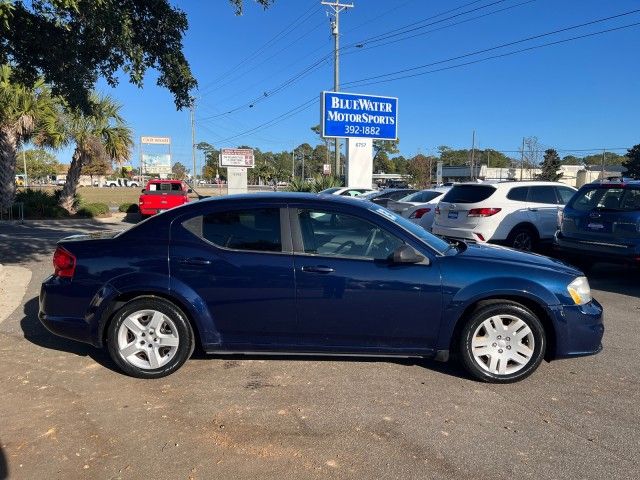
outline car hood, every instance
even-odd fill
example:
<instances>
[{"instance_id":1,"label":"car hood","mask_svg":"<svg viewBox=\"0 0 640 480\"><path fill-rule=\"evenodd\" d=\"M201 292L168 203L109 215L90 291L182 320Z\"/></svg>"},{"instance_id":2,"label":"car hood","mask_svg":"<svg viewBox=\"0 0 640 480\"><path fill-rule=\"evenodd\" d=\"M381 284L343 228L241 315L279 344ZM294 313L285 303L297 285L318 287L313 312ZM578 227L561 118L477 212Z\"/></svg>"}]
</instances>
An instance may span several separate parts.
<instances>
[{"instance_id":1,"label":"car hood","mask_svg":"<svg viewBox=\"0 0 640 480\"><path fill-rule=\"evenodd\" d=\"M530 268L535 268L549 270L573 276L580 276L584 275L581 271L559 260L536 254L524 252L505 247L494 245L468 243L464 251L459 254L466 259L475 259L483 261L498 262Z\"/></svg>"}]
</instances>

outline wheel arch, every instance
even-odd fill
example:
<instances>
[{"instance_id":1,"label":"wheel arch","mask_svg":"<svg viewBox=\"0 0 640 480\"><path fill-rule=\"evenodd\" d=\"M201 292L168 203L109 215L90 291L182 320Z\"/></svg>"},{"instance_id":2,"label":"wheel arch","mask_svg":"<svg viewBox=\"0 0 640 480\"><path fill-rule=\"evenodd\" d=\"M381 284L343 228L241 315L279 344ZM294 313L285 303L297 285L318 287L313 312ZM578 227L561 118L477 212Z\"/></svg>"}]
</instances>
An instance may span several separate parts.
<instances>
[{"instance_id":1,"label":"wheel arch","mask_svg":"<svg viewBox=\"0 0 640 480\"><path fill-rule=\"evenodd\" d=\"M188 305L184 300L167 292L163 292L152 290L146 290L134 290L122 293L118 295L111 300L107 309L105 310L101 324L100 338L102 345L106 344L108 331L108 327L118 311L127 303L133 300L148 298L159 298L171 303L181 311L189 323L193 333L196 347L203 348L203 344L200 329L192 314Z\"/></svg>"},{"instance_id":2,"label":"wheel arch","mask_svg":"<svg viewBox=\"0 0 640 480\"><path fill-rule=\"evenodd\" d=\"M541 301L524 295L520 295L516 293L510 293L506 294L496 294L476 299L468 304L457 318L453 327L448 346L449 352L453 353L457 352L457 346L463 327L473 313L479 309L488 305L504 303L514 305L523 306L535 314L542 324L544 329L547 345L545 356L545 360L549 361L555 357L557 342L557 332L554 324L552 311Z\"/></svg>"},{"instance_id":3,"label":"wheel arch","mask_svg":"<svg viewBox=\"0 0 640 480\"><path fill-rule=\"evenodd\" d=\"M533 232L536 236L537 240L540 240L540 233L537 227L532 222L528 221L522 221L517 224L511 228L511 229L507 235L507 240L516 230L521 229L525 229L525 228Z\"/></svg>"}]
</instances>

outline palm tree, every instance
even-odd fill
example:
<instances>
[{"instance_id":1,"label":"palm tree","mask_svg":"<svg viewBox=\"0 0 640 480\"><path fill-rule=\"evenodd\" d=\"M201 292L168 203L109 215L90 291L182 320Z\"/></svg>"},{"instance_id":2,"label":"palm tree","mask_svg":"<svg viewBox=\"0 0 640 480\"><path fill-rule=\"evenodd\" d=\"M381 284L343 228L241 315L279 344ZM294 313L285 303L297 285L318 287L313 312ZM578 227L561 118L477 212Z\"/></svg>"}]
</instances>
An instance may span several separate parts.
<instances>
[{"instance_id":1,"label":"palm tree","mask_svg":"<svg viewBox=\"0 0 640 480\"><path fill-rule=\"evenodd\" d=\"M15 200L16 189L15 182L16 159L19 147L26 142L31 141L39 146L57 147L61 144L64 138L62 134L61 123L61 106L57 98L53 97L48 87L42 80L29 87L13 81L11 67L1 64L0 69L0 211L9 209Z\"/></svg>"},{"instance_id":2,"label":"palm tree","mask_svg":"<svg viewBox=\"0 0 640 480\"><path fill-rule=\"evenodd\" d=\"M59 199L59 205L70 213L75 213L74 199L83 165L91 158L100 157L119 164L127 161L130 157L133 144L131 129L127 126L120 114L121 106L108 96L100 96L93 94L90 100L90 110L88 115L76 110L67 114L67 132L69 140L73 141L76 145L64 186Z\"/></svg>"}]
</instances>

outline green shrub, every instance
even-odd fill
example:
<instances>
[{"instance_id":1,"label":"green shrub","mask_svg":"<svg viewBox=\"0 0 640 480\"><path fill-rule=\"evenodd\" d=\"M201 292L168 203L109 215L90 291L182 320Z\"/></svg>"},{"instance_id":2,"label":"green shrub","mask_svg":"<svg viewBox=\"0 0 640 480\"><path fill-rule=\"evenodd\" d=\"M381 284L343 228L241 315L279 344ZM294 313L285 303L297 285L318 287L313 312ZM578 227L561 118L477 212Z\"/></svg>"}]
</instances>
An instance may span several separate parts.
<instances>
[{"instance_id":1,"label":"green shrub","mask_svg":"<svg viewBox=\"0 0 640 480\"><path fill-rule=\"evenodd\" d=\"M90 218L104 216L108 216L110 210L108 205L104 203L89 203L85 204L82 204L76 213L80 216Z\"/></svg>"},{"instance_id":2,"label":"green shrub","mask_svg":"<svg viewBox=\"0 0 640 480\"><path fill-rule=\"evenodd\" d=\"M52 193L44 190L36 190L28 189L23 191L19 191L16 196L16 202L22 202L24 205L24 212L25 218L36 218L40 219L59 218L67 217L68 213L62 208L58 206L60 194L59 190Z\"/></svg>"},{"instance_id":3,"label":"green shrub","mask_svg":"<svg viewBox=\"0 0 640 480\"><path fill-rule=\"evenodd\" d=\"M297 192L310 192L311 190L311 185L310 183L300 179L293 179L289 184L287 188L288 191Z\"/></svg>"},{"instance_id":4,"label":"green shrub","mask_svg":"<svg viewBox=\"0 0 640 480\"><path fill-rule=\"evenodd\" d=\"M119 206L119 212L128 213L137 213L139 212L139 208L138 204L134 203L124 203Z\"/></svg>"},{"instance_id":5,"label":"green shrub","mask_svg":"<svg viewBox=\"0 0 640 480\"><path fill-rule=\"evenodd\" d=\"M311 183L311 192L317 193L328 188L341 187L343 186L341 179L331 176L320 175L314 177Z\"/></svg>"}]
</instances>

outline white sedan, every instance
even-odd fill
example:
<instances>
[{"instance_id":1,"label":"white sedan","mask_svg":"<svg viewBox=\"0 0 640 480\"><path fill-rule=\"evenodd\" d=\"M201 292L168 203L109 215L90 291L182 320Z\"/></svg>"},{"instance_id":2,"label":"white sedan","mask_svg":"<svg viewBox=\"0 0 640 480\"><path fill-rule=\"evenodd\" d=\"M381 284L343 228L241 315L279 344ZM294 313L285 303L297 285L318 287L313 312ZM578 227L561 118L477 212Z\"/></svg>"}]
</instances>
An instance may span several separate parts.
<instances>
[{"instance_id":1,"label":"white sedan","mask_svg":"<svg viewBox=\"0 0 640 480\"><path fill-rule=\"evenodd\" d=\"M323 194L331 194L336 195L356 197L364 194L369 193L376 191L376 190L368 188L358 188L338 187L334 187L323 190L318 193Z\"/></svg>"},{"instance_id":2,"label":"white sedan","mask_svg":"<svg viewBox=\"0 0 640 480\"><path fill-rule=\"evenodd\" d=\"M395 211L412 222L421 226L427 231L431 231L431 227L435 216L435 209L442 197L451 187L440 187L416 192L396 202L389 202L388 208Z\"/></svg>"}]
</instances>

